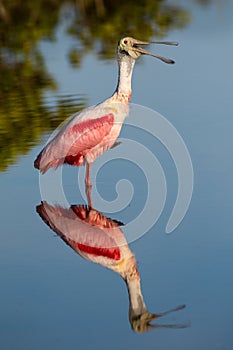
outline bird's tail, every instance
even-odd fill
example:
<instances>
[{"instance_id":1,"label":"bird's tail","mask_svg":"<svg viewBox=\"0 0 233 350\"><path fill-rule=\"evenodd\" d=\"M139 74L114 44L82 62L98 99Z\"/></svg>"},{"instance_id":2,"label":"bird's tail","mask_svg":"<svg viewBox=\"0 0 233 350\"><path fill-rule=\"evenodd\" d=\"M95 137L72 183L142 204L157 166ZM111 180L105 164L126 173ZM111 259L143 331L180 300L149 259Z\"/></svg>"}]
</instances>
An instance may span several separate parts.
<instances>
[{"instance_id":1,"label":"bird's tail","mask_svg":"<svg viewBox=\"0 0 233 350\"><path fill-rule=\"evenodd\" d=\"M59 160L46 161L45 163L44 159L42 159L43 154L43 150L42 150L37 157L34 162L34 167L39 170L43 174L47 172L51 167L57 168L59 165L63 164L63 160L61 159L62 160L57 159Z\"/></svg>"},{"instance_id":2,"label":"bird's tail","mask_svg":"<svg viewBox=\"0 0 233 350\"><path fill-rule=\"evenodd\" d=\"M42 152L40 152L40 153L37 157L34 162L34 167L39 170L40 170L40 161L42 156Z\"/></svg>"}]
</instances>

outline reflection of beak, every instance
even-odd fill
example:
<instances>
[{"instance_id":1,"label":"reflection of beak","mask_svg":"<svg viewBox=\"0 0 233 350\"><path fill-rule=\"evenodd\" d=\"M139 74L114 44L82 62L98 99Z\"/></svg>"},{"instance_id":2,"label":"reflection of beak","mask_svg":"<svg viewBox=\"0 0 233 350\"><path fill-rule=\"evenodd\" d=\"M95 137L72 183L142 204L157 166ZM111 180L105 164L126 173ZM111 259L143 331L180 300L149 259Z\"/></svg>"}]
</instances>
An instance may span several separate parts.
<instances>
[{"instance_id":1,"label":"reflection of beak","mask_svg":"<svg viewBox=\"0 0 233 350\"><path fill-rule=\"evenodd\" d=\"M152 56L159 59L168 64L172 64L176 63L172 60L168 58L163 57L149 52L138 46L139 45L143 45L156 44L171 45L176 46L179 44L176 42L161 41L155 42L147 42L141 41L134 39L133 41L133 45L131 48L132 51L137 52L141 54Z\"/></svg>"},{"instance_id":2,"label":"reflection of beak","mask_svg":"<svg viewBox=\"0 0 233 350\"><path fill-rule=\"evenodd\" d=\"M184 309L186 305L180 305L175 308L161 313L159 314L154 314L147 311L142 314L135 317L130 320L132 328L135 332L140 333L156 328L178 329L186 328L189 327L189 324L151 324L150 322L154 320L167 315L173 312L179 311Z\"/></svg>"},{"instance_id":3,"label":"reflection of beak","mask_svg":"<svg viewBox=\"0 0 233 350\"><path fill-rule=\"evenodd\" d=\"M146 312L130 320L132 329L136 332L138 333L142 333L154 328L156 328L156 325L151 325L150 322L151 321L157 318L157 315L155 315L151 313L146 311Z\"/></svg>"}]
</instances>

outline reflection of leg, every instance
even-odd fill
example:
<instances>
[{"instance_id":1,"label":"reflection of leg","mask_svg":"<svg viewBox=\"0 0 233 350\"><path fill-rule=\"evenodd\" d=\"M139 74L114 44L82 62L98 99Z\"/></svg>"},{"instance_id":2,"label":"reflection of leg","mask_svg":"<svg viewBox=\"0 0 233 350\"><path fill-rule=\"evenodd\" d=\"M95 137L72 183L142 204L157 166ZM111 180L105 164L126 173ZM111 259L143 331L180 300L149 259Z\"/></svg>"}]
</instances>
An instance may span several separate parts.
<instances>
[{"instance_id":1,"label":"reflection of leg","mask_svg":"<svg viewBox=\"0 0 233 350\"><path fill-rule=\"evenodd\" d=\"M91 165L88 163L86 163L86 173L85 182L86 186L92 186L90 175L90 171Z\"/></svg>"},{"instance_id":2,"label":"reflection of leg","mask_svg":"<svg viewBox=\"0 0 233 350\"><path fill-rule=\"evenodd\" d=\"M92 187L91 185L86 185L86 188L85 186L87 201L89 209L92 208L93 208L92 203L92 199L91 195Z\"/></svg>"}]
</instances>

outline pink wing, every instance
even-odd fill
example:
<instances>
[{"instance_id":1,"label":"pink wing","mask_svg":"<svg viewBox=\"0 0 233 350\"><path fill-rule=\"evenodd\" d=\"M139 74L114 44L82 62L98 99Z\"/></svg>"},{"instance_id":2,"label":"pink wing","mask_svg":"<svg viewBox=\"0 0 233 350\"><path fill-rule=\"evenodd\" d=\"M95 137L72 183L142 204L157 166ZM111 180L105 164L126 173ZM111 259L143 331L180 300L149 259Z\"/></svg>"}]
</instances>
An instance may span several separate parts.
<instances>
[{"instance_id":1,"label":"pink wing","mask_svg":"<svg viewBox=\"0 0 233 350\"><path fill-rule=\"evenodd\" d=\"M124 244L126 244L122 231L118 227L119 224L117 222L105 217L100 213L91 208L92 214L95 218L89 223L90 210L89 210L84 206L72 206L72 208L66 209L59 206L54 207L43 201L36 209L38 213L45 223L63 239L64 241L81 255L90 260L103 264L105 260L102 259L117 261L121 260L121 252L120 247Z\"/></svg>"},{"instance_id":2,"label":"pink wing","mask_svg":"<svg viewBox=\"0 0 233 350\"><path fill-rule=\"evenodd\" d=\"M84 164L78 159L82 159L88 151L99 144L105 136L109 134L114 124L114 117L113 113L109 113L98 118L79 121L78 123L68 123L66 127L61 130L45 147L40 153L34 162L34 166L44 173L51 167L57 167L65 162L72 164L79 165Z\"/></svg>"}]
</instances>

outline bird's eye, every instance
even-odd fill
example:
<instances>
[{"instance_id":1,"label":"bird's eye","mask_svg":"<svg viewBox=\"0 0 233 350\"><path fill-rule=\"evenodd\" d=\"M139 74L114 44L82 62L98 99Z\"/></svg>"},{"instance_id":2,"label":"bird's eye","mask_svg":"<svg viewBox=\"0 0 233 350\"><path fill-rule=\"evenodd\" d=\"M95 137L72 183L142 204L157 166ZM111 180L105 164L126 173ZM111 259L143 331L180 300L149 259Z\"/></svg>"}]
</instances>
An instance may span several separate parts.
<instances>
[{"instance_id":1,"label":"bird's eye","mask_svg":"<svg viewBox=\"0 0 233 350\"><path fill-rule=\"evenodd\" d=\"M124 44L128 45L126 44L128 44L128 40L124 40Z\"/></svg>"}]
</instances>

